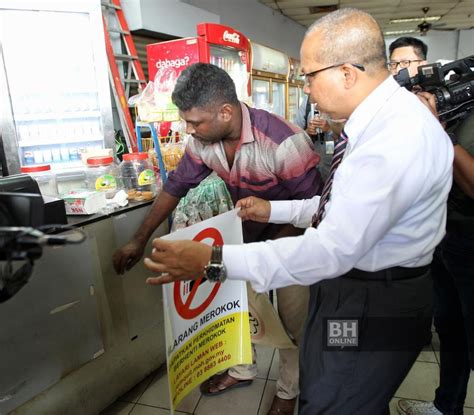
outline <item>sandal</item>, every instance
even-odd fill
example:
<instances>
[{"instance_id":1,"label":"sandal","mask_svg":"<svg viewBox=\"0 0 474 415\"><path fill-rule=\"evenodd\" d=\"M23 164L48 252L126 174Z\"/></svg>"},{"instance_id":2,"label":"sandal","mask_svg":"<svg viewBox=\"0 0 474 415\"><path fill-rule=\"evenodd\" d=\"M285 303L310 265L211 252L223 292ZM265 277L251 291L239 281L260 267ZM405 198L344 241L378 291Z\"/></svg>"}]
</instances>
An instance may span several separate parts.
<instances>
[{"instance_id":1,"label":"sandal","mask_svg":"<svg viewBox=\"0 0 474 415\"><path fill-rule=\"evenodd\" d=\"M253 381L253 379L240 380L235 378L228 374L228 371L226 371L221 374L215 375L203 382L200 386L200 390L203 396L213 396L221 394L230 390L234 388L242 387L250 385Z\"/></svg>"}]
</instances>

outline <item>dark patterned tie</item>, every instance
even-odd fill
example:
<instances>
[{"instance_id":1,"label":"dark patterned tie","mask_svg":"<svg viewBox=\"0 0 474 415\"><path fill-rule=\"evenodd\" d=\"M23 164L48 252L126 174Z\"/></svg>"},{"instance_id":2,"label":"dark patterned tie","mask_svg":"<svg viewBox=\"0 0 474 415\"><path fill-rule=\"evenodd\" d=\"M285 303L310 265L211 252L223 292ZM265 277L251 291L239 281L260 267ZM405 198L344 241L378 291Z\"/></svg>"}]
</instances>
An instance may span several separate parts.
<instances>
[{"instance_id":1,"label":"dark patterned tie","mask_svg":"<svg viewBox=\"0 0 474 415\"><path fill-rule=\"evenodd\" d=\"M320 223L323 217L326 205L329 200L334 176L336 170L341 162L343 158L346 147L348 140L348 138L344 130L342 130L341 134L336 142L333 156L329 173L323 188L317 213L313 217L313 224L312 226L316 228Z\"/></svg>"}]
</instances>

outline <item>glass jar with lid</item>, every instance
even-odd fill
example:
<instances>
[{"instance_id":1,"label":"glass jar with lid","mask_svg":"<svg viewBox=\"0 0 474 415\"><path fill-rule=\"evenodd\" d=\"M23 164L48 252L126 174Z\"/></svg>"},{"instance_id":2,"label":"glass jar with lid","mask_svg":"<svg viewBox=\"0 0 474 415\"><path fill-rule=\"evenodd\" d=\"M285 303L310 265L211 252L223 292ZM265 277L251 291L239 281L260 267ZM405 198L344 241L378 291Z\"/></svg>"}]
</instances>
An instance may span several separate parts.
<instances>
[{"instance_id":1,"label":"glass jar with lid","mask_svg":"<svg viewBox=\"0 0 474 415\"><path fill-rule=\"evenodd\" d=\"M134 153L124 154L122 163L120 165L120 174L124 187L127 192L129 200L141 201L142 200L149 200L156 196L157 192L157 179L153 169L153 165L145 151L140 153Z\"/></svg>"},{"instance_id":2,"label":"glass jar with lid","mask_svg":"<svg viewBox=\"0 0 474 415\"><path fill-rule=\"evenodd\" d=\"M58 197L58 189L57 185L56 176L52 170L50 164L44 164L45 165L24 166L20 168L21 173L28 174L37 182L42 196Z\"/></svg>"},{"instance_id":3,"label":"glass jar with lid","mask_svg":"<svg viewBox=\"0 0 474 415\"><path fill-rule=\"evenodd\" d=\"M119 189L119 170L117 165L115 164L112 156L98 156L96 157L88 157L86 163L87 167L86 172L86 185L88 189L105 192L107 198L113 198Z\"/></svg>"}]
</instances>

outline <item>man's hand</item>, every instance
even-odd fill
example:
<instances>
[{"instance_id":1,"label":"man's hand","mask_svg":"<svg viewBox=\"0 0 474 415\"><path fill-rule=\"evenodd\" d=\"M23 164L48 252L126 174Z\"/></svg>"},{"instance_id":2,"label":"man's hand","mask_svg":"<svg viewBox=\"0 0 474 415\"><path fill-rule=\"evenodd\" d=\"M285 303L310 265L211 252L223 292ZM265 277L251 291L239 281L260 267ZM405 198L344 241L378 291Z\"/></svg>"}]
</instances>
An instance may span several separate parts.
<instances>
[{"instance_id":1,"label":"man's hand","mask_svg":"<svg viewBox=\"0 0 474 415\"><path fill-rule=\"evenodd\" d=\"M436 100L434 95L430 93L425 91L420 91L422 92L417 92L416 95L425 106L431 111L434 116L438 119L438 114L436 106Z\"/></svg>"},{"instance_id":2,"label":"man's hand","mask_svg":"<svg viewBox=\"0 0 474 415\"><path fill-rule=\"evenodd\" d=\"M126 271L130 270L142 257L144 253L145 244L135 240L131 240L131 241L122 247L115 251L113 255L113 266L117 274L122 275Z\"/></svg>"},{"instance_id":3,"label":"man's hand","mask_svg":"<svg viewBox=\"0 0 474 415\"><path fill-rule=\"evenodd\" d=\"M316 117L308 121L307 128L306 132L310 135L315 135L317 132L317 128L320 128L322 132L326 133L327 132L328 132L330 128L329 123L324 119L319 118L321 117Z\"/></svg>"},{"instance_id":4,"label":"man's hand","mask_svg":"<svg viewBox=\"0 0 474 415\"><path fill-rule=\"evenodd\" d=\"M236 206L241 208L238 214L243 220L252 220L257 222L268 223L270 217L271 209L271 205L269 201L252 196L237 201Z\"/></svg>"},{"instance_id":5,"label":"man's hand","mask_svg":"<svg viewBox=\"0 0 474 415\"><path fill-rule=\"evenodd\" d=\"M435 117L439 120L439 115L437 111L436 104L436 100L434 95L428 92L424 91L416 92L417 96L423 104L430 110ZM441 124L444 129L446 128L446 124L445 122L441 122Z\"/></svg>"},{"instance_id":6,"label":"man's hand","mask_svg":"<svg viewBox=\"0 0 474 415\"><path fill-rule=\"evenodd\" d=\"M171 282L179 280L193 280L203 277L205 267L211 259L212 247L203 243L188 240L174 241L168 241L157 238L152 243L154 249L149 258L145 258L144 263L147 268L156 273L164 273L160 276L147 278L146 283L153 285L157 285Z\"/></svg>"}]
</instances>

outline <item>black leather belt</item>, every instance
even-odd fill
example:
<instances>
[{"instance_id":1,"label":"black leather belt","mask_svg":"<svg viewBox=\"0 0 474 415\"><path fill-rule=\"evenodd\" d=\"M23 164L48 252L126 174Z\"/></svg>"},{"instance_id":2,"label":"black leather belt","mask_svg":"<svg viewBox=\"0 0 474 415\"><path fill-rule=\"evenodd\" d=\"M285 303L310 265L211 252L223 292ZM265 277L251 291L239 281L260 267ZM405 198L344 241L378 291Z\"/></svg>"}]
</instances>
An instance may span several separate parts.
<instances>
[{"instance_id":1,"label":"black leather belt","mask_svg":"<svg viewBox=\"0 0 474 415\"><path fill-rule=\"evenodd\" d=\"M342 277L346 278L362 280L377 280L381 281L402 280L414 278L421 276L429 271L430 265L425 265L427 266L409 268L407 267L393 267L378 271L373 272L360 270L355 268L351 270Z\"/></svg>"}]
</instances>

